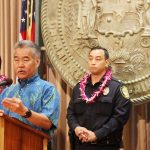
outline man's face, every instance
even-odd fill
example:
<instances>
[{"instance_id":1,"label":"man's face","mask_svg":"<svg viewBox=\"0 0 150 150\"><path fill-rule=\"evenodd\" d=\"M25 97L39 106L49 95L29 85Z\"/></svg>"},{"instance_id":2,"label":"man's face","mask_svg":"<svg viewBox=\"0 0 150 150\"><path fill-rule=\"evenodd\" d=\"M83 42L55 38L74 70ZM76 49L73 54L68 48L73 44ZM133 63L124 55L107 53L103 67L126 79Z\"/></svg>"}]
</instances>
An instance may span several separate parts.
<instances>
[{"instance_id":1,"label":"man's face","mask_svg":"<svg viewBox=\"0 0 150 150\"><path fill-rule=\"evenodd\" d=\"M109 60L105 59L104 51L102 50L92 50L89 54L88 59L89 69L91 73L95 75L99 75L103 74L106 70L106 68L108 65L108 61Z\"/></svg>"},{"instance_id":2,"label":"man's face","mask_svg":"<svg viewBox=\"0 0 150 150\"><path fill-rule=\"evenodd\" d=\"M39 66L40 62L40 58L36 55L35 54L31 48L19 48L15 50L14 57L14 66L15 72L18 78L23 80L31 77L35 75Z\"/></svg>"}]
</instances>

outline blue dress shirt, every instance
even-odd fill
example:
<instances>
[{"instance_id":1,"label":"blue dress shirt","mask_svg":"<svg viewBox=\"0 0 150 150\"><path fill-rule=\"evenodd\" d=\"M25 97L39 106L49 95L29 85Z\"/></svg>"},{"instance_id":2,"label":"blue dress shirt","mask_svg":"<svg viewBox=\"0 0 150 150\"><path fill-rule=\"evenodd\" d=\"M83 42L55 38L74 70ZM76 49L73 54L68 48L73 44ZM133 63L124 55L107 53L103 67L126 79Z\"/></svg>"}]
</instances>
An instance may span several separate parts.
<instances>
[{"instance_id":1,"label":"blue dress shirt","mask_svg":"<svg viewBox=\"0 0 150 150\"><path fill-rule=\"evenodd\" d=\"M12 85L4 90L0 95L0 109L3 109L5 114L6 114L19 120L31 126L36 129L40 130L50 135L51 135L56 127L57 127L58 119L59 115L60 99L59 95L55 87L50 83L44 80L40 79L39 75L37 73L36 75L26 80L18 80L18 82L16 85ZM31 123L25 118L21 116L20 115L10 111L7 109L3 107L1 103L4 98L11 98L14 97L21 99L24 105L31 110L35 111L35 112L43 114L48 117L51 121L53 125L51 129L47 130L45 130L41 128L36 126Z\"/></svg>"}]
</instances>

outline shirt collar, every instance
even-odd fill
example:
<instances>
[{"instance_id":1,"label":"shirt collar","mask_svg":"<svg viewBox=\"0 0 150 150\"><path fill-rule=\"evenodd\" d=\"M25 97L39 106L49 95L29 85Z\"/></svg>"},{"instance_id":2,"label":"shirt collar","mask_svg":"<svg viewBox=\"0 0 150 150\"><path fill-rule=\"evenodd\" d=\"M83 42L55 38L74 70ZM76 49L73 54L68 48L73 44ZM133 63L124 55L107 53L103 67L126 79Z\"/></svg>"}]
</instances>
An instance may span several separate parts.
<instances>
[{"instance_id":1,"label":"shirt collar","mask_svg":"<svg viewBox=\"0 0 150 150\"><path fill-rule=\"evenodd\" d=\"M18 81L21 86L25 86L25 85L30 83L39 79L39 77L38 73L33 76L24 80L18 79Z\"/></svg>"},{"instance_id":2,"label":"shirt collar","mask_svg":"<svg viewBox=\"0 0 150 150\"><path fill-rule=\"evenodd\" d=\"M92 86L97 86L98 85L99 87L100 83L101 85L104 79L104 76L97 82L93 85L92 83L91 76L90 77L87 81L87 85L88 84Z\"/></svg>"}]
</instances>

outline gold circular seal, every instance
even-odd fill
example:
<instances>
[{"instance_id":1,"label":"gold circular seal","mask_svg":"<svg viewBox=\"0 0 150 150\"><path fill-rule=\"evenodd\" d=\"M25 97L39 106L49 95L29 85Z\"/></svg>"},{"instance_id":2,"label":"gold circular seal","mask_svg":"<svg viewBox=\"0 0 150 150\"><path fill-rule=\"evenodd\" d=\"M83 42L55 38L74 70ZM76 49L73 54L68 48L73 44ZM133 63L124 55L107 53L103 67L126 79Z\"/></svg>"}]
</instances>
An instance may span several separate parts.
<instances>
[{"instance_id":1,"label":"gold circular seal","mask_svg":"<svg viewBox=\"0 0 150 150\"><path fill-rule=\"evenodd\" d=\"M128 88L132 102L136 104L144 103L150 100L150 72L149 67L150 63L149 58L150 54L149 50L150 46L149 42L150 38L150 23L148 13L150 3L144 0L142 7L142 12L140 1L132 0L132 3L122 0L118 1L102 0L42 0L42 6L41 21L42 33L45 49L50 60L56 70L66 82L66 83L72 87L82 78L84 73L88 71L87 61L89 52L91 48L99 45L108 49L110 56L110 62L112 67L113 75L124 83ZM126 92L124 96L127 96Z\"/></svg>"}]
</instances>

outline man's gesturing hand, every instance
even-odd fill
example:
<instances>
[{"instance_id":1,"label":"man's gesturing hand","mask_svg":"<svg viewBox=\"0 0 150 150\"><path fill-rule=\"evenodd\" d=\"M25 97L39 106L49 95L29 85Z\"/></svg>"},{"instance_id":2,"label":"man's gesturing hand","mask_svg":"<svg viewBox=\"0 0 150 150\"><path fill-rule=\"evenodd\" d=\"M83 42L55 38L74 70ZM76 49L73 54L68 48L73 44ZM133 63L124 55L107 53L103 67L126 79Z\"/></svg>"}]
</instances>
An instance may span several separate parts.
<instances>
[{"instance_id":1,"label":"man's gesturing hand","mask_svg":"<svg viewBox=\"0 0 150 150\"><path fill-rule=\"evenodd\" d=\"M23 116L24 116L26 111L27 111L27 107L25 107L20 99L16 98L5 98L4 100L3 98L2 104L3 106L11 111Z\"/></svg>"}]
</instances>

